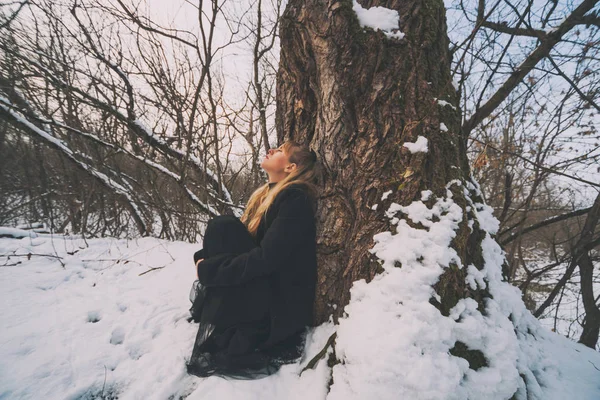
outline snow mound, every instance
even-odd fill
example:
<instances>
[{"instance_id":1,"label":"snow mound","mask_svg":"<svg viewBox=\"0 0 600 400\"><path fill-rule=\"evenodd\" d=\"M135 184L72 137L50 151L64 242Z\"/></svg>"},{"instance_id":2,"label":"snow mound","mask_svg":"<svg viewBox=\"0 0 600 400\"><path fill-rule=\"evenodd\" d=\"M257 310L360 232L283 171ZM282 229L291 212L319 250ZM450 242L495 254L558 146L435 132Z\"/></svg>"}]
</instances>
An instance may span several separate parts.
<instances>
[{"instance_id":1,"label":"snow mound","mask_svg":"<svg viewBox=\"0 0 600 400\"><path fill-rule=\"evenodd\" d=\"M463 186L460 180L454 180L447 185L446 196L437 199L431 208L418 200L405 207L392 202L386 214L396 225L396 232L382 232L374 235L375 245L370 251L379 258L385 271L368 283L363 280L356 281L351 290L351 300L344 310L346 316L340 320L337 332L336 353L341 362L333 367L333 383L328 399L486 399L508 399L516 393L516 399L599 399L600 393L600 354L545 330L524 306L518 289L502 281L501 270L504 254L492 235L499 225L487 205L470 203L478 223L486 232L482 245L485 266L481 271L472 265L464 266L457 254L449 245L463 217L463 211L453 200L452 185ZM432 288L446 268L468 268L467 282L473 287L487 288L493 297L487 299L485 316L479 311L473 299L461 299L446 318L430 303L430 299L440 299ZM473 369L465 359L452 355L450 351L458 341L471 350L481 351L489 365ZM400 212L427 229L416 229L394 215ZM477 193L479 188L469 181L463 189L469 199L469 191ZM431 192L422 192L422 198L429 199Z\"/></svg>"}]
</instances>

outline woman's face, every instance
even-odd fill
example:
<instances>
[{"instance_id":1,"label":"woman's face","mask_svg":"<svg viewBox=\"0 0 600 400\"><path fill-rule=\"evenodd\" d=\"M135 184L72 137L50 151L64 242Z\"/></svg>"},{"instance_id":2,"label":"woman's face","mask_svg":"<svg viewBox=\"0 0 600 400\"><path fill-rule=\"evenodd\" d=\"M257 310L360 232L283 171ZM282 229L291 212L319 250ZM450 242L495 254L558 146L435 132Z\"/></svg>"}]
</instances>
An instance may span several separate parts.
<instances>
[{"instance_id":1,"label":"woman's face","mask_svg":"<svg viewBox=\"0 0 600 400\"><path fill-rule=\"evenodd\" d=\"M289 160L289 156L285 153L282 146L269 150L267 154L263 159L261 166L271 177L280 178L282 179L284 177L292 171L295 164L290 164Z\"/></svg>"}]
</instances>

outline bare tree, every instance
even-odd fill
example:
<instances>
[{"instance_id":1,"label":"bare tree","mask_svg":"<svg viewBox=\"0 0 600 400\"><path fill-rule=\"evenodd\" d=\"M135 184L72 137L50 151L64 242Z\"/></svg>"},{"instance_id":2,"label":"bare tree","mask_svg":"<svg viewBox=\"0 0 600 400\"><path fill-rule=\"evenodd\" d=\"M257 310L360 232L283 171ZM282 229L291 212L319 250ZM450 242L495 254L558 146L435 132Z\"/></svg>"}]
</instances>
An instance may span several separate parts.
<instances>
[{"instance_id":1,"label":"bare tree","mask_svg":"<svg viewBox=\"0 0 600 400\"><path fill-rule=\"evenodd\" d=\"M51 2L28 2L19 16L4 28L7 34L0 50L10 62L2 72L0 107L4 120L36 140L51 147L79 169L91 175L109 191L123 199L141 234L150 234L155 214L161 221L162 231L167 237L194 238L198 228L186 214L194 211L205 218L224 213L240 213L241 207L235 204L224 178L230 168L227 159L221 159L225 143L224 127L231 111L223 99L223 83L214 64L215 58L228 46L236 42L240 22L226 25L230 38L216 44L215 33L218 18L224 13L222 3L215 0L207 11L201 1L197 7L199 35L163 28L140 16L123 2L118 2L116 8L92 1L57 5ZM173 212L164 208L163 191L149 183L158 176L160 181L176 190L180 210L184 212L175 224L172 220ZM127 170L141 167L144 179ZM71 18L63 18L66 11ZM176 56L172 60L166 53Z\"/></svg>"},{"instance_id":2,"label":"bare tree","mask_svg":"<svg viewBox=\"0 0 600 400\"><path fill-rule=\"evenodd\" d=\"M598 101L597 56L600 29L597 12L584 2L570 8L559 2L536 3L524 1L520 2L455 2L452 15L460 21L452 31L454 60L453 71L462 95L462 106L465 111L464 124L469 130L468 151L474 167L473 173L481 185L487 202L494 207L501 224L497 239L506 248L510 280L522 289L528 304L539 317L552 317L556 321L565 288L579 288L579 275L573 273L574 266L568 261L579 256L574 251L593 198L582 196L581 191L595 192L599 186L590 172L596 171L600 152L597 124ZM539 262L535 251L541 247L547 249L553 257ZM573 182L573 189L557 183L559 179L563 182ZM461 21L468 27L461 31ZM479 119L480 124L468 125ZM576 221L583 221L577 229Z\"/></svg>"}]
</instances>

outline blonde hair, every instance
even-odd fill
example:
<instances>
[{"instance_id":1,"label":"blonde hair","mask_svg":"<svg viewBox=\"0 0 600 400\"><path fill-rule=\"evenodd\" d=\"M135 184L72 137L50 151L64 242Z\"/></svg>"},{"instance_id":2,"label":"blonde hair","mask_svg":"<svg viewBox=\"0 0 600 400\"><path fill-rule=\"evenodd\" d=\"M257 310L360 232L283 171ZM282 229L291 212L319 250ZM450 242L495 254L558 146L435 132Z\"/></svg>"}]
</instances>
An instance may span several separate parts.
<instances>
[{"instance_id":1,"label":"blonde hair","mask_svg":"<svg viewBox=\"0 0 600 400\"><path fill-rule=\"evenodd\" d=\"M269 183L266 183L253 192L248 201L244 213L240 219L244 223L251 234L255 236L261 220L266 213L276 197L281 191L293 184L300 184L305 186L313 200L317 198L317 167L316 169L317 160L316 153L307 147L289 139L282 144L282 148L285 154L289 155L289 161L296 164L296 169L269 190Z\"/></svg>"}]
</instances>

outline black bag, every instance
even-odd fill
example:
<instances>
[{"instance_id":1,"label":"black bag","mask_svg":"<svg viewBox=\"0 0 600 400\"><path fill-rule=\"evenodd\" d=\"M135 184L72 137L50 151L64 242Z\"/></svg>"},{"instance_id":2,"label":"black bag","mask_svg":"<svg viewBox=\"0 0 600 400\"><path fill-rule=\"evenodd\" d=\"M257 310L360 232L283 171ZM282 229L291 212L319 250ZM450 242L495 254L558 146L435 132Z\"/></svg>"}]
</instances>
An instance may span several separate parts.
<instances>
[{"instance_id":1,"label":"black bag","mask_svg":"<svg viewBox=\"0 0 600 400\"><path fill-rule=\"evenodd\" d=\"M192 285L190 293L189 298L192 304L190 311L191 316L189 320L198 323L201 321L202 310L204 305L204 301L206 296L206 287L200 284L199 280L195 280Z\"/></svg>"}]
</instances>

